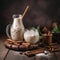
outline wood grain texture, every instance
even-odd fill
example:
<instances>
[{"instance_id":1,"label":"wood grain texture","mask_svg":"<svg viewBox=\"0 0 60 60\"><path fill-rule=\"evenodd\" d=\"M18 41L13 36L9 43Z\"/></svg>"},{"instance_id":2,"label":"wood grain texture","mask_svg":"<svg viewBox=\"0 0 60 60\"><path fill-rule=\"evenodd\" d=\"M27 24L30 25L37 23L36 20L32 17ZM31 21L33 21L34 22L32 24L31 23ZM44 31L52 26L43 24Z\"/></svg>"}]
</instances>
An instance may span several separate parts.
<instances>
[{"instance_id":1,"label":"wood grain texture","mask_svg":"<svg viewBox=\"0 0 60 60\"><path fill-rule=\"evenodd\" d=\"M10 50L5 60L60 60L60 52L51 53L46 55L47 54L41 53L31 57L27 57L29 56L19 54L20 52ZM6 54L8 50L8 49L5 48L4 43L5 40L7 40L3 37L4 38L0 38L0 60L3 60L6 55ZM59 44L59 46L60 46L60 45Z\"/></svg>"},{"instance_id":2,"label":"wood grain texture","mask_svg":"<svg viewBox=\"0 0 60 60\"><path fill-rule=\"evenodd\" d=\"M1 38L0 39L0 60L3 60L8 50L8 48L7 50L4 46L4 43L5 39Z\"/></svg>"},{"instance_id":3,"label":"wood grain texture","mask_svg":"<svg viewBox=\"0 0 60 60\"><path fill-rule=\"evenodd\" d=\"M20 55L19 52L13 51L11 50L6 58L6 60L34 60L34 57L28 57L25 55Z\"/></svg>"}]
</instances>

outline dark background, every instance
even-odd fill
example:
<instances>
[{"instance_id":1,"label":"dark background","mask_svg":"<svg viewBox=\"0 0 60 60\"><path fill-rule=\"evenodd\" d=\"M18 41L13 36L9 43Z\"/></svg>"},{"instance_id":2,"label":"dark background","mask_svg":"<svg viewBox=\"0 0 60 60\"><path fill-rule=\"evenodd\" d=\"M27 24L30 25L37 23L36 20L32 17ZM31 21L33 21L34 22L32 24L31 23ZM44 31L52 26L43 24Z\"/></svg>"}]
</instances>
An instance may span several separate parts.
<instances>
[{"instance_id":1,"label":"dark background","mask_svg":"<svg viewBox=\"0 0 60 60\"><path fill-rule=\"evenodd\" d=\"M5 30L8 23L9 24L13 22L12 15L15 14L22 14L24 11L27 5L31 6L30 7L28 11L24 17L23 22L25 27L27 28L28 27L35 26L35 27L39 25L44 26L45 26L45 25L50 27L52 22L55 21L59 24L60 22L60 0L0 0L0 34L5 34Z\"/></svg>"}]
</instances>

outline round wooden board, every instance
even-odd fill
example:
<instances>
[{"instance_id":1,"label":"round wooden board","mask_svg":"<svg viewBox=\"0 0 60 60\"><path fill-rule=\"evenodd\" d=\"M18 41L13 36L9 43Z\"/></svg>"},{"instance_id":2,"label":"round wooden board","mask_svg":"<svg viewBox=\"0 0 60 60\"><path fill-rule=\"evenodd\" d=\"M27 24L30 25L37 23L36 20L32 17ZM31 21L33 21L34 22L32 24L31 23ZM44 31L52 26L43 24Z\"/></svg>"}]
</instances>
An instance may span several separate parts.
<instances>
[{"instance_id":1,"label":"round wooden board","mask_svg":"<svg viewBox=\"0 0 60 60\"><path fill-rule=\"evenodd\" d=\"M10 39L7 39L5 42L5 47L12 50L21 51L26 51L38 49L39 45L37 44L31 44L24 41L14 41Z\"/></svg>"}]
</instances>

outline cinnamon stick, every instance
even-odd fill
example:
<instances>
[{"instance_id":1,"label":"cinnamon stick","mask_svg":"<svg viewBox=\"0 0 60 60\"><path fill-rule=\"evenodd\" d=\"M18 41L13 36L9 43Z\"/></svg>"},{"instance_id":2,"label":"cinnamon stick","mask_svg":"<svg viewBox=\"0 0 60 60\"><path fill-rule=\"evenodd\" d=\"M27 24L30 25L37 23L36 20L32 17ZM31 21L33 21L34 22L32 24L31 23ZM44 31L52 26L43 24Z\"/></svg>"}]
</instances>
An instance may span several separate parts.
<instances>
[{"instance_id":1,"label":"cinnamon stick","mask_svg":"<svg viewBox=\"0 0 60 60\"><path fill-rule=\"evenodd\" d=\"M28 10L29 6L27 6L23 14L22 15L22 20Z\"/></svg>"}]
</instances>

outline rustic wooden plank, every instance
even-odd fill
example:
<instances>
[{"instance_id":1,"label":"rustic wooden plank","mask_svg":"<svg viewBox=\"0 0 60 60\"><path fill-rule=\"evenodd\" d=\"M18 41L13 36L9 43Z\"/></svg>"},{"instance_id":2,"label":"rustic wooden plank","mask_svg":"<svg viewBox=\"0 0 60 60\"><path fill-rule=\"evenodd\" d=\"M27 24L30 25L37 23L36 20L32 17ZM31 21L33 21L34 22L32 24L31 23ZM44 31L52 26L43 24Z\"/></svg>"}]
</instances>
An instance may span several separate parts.
<instances>
[{"instance_id":1,"label":"rustic wooden plank","mask_svg":"<svg viewBox=\"0 0 60 60\"><path fill-rule=\"evenodd\" d=\"M8 56L7 55L6 60L34 60L34 57L28 57L25 55L18 54L21 52L19 52L10 50Z\"/></svg>"},{"instance_id":2,"label":"rustic wooden plank","mask_svg":"<svg viewBox=\"0 0 60 60\"><path fill-rule=\"evenodd\" d=\"M40 53L40 55L36 54L38 55L32 57L28 57L24 55L20 55L19 52L13 51L11 50L8 54L6 58L6 60L25 60L23 59L28 60L60 60L60 52L56 52L54 53L56 54L52 53L49 55L45 55ZM3 38L0 38L0 60L3 60L6 55L6 54L8 50L9 49L6 49L4 45L4 41L7 39Z\"/></svg>"},{"instance_id":3,"label":"rustic wooden plank","mask_svg":"<svg viewBox=\"0 0 60 60\"><path fill-rule=\"evenodd\" d=\"M59 50L59 52L55 52L55 54L58 59L59 60L60 60L60 52ZM58 45L59 49L60 50L60 44Z\"/></svg>"},{"instance_id":4,"label":"rustic wooden plank","mask_svg":"<svg viewBox=\"0 0 60 60\"><path fill-rule=\"evenodd\" d=\"M0 41L0 60L3 60L8 50L8 49L5 48L4 44L5 38L2 38L1 36Z\"/></svg>"},{"instance_id":5,"label":"rustic wooden plank","mask_svg":"<svg viewBox=\"0 0 60 60\"><path fill-rule=\"evenodd\" d=\"M59 60L60 60L60 52L57 52L55 53L58 59Z\"/></svg>"}]
</instances>

